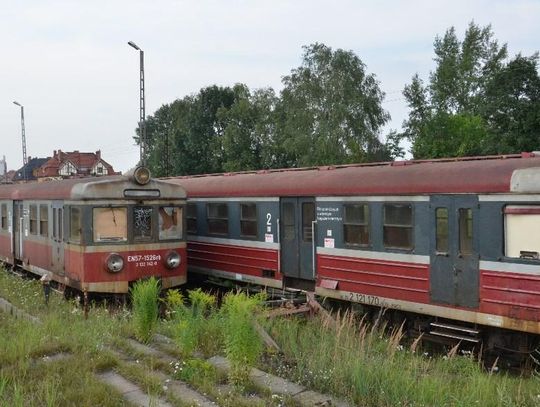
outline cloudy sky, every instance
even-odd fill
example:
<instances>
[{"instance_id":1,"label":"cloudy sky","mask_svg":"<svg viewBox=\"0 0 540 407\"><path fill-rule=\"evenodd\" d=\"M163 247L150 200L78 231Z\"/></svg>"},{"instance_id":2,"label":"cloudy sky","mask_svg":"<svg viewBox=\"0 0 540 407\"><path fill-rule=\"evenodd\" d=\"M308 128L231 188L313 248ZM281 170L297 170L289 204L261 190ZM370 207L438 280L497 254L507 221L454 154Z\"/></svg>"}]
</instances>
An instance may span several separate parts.
<instances>
[{"instance_id":1,"label":"cloudy sky","mask_svg":"<svg viewBox=\"0 0 540 407\"><path fill-rule=\"evenodd\" d=\"M34 0L16 1L1 0L0 35L3 40L0 63L0 115L1 131L0 156L5 155L10 169L22 165L20 109L11 102L15 100L24 105L28 156L50 156L55 149L89 151L102 150L103 157L119 170L126 171L138 161L138 149L131 140L138 120L138 53L126 44L131 39L145 51L147 114L151 114L163 104L196 92L202 87L214 84L225 86L240 82L245 83L251 88L272 87L279 92L282 77L300 64L303 45L321 42L333 48L341 48L354 51L377 77L387 95L384 105L393 118L387 129L400 128L407 111L400 91L416 71L426 78L433 66L433 39L451 26L455 26L461 38L471 19L482 26L491 24L497 39L508 44L511 55L520 52L528 56L540 48L540 0L492 1L344 1L295 0L237 1L222 0L160 1L117 0L69 1Z\"/></svg>"}]
</instances>

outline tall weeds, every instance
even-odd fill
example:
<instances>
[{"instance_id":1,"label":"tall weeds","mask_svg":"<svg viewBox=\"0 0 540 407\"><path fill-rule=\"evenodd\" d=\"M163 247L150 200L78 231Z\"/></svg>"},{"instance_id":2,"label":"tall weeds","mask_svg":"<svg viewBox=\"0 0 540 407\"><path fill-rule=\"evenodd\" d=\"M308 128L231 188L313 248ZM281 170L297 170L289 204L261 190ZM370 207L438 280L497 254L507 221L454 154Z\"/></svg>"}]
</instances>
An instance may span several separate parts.
<instances>
[{"instance_id":1,"label":"tall weeds","mask_svg":"<svg viewBox=\"0 0 540 407\"><path fill-rule=\"evenodd\" d=\"M308 320L292 318L270 320L266 325L274 339L279 343L288 361L286 366L274 366L278 373L282 369L288 372L291 378L313 389L347 398L357 405L384 406L536 406L540 404L539 378L525 379L498 374L487 374L473 357L461 356L455 349L443 357L433 356L420 352L419 341L413 341L409 348L403 346L403 326L389 328L379 321L376 327L367 324L364 320L349 312L334 314L332 319L323 316Z\"/></svg>"},{"instance_id":2,"label":"tall weeds","mask_svg":"<svg viewBox=\"0 0 540 407\"><path fill-rule=\"evenodd\" d=\"M174 317L176 321L175 335L181 351L186 357L191 357L193 352L197 351L202 352L206 357L216 353L221 346L219 327L215 311L216 298L212 295L204 292L200 289L188 291L188 298L190 303L189 307L185 305L183 301L179 304L177 300L174 310Z\"/></svg>"},{"instance_id":3,"label":"tall weeds","mask_svg":"<svg viewBox=\"0 0 540 407\"><path fill-rule=\"evenodd\" d=\"M130 291L132 299L133 315L133 325L136 337L141 341L145 343L149 342L157 325L159 312L159 303L160 283L156 278L152 277L150 279L138 281L134 284Z\"/></svg>"},{"instance_id":4,"label":"tall weeds","mask_svg":"<svg viewBox=\"0 0 540 407\"><path fill-rule=\"evenodd\" d=\"M230 376L229 378L232 383L239 386L244 385L249 379L249 373L252 366L257 362L261 355L263 350L262 342L255 329L254 325L254 321L264 298L262 295L249 296L242 292L236 293L228 293L225 297L221 311L223 318L225 349L226 354L231 364Z\"/></svg>"}]
</instances>

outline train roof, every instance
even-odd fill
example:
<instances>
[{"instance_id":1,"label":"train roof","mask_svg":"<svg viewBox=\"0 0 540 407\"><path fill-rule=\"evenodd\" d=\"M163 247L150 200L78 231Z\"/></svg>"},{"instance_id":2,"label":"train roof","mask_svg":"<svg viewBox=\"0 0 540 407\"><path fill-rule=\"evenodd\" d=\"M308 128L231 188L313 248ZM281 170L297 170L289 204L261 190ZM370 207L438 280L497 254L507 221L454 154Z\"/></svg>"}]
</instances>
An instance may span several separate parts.
<instances>
[{"instance_id":1,"label":"train roof","mask_svg":"<svg viewBox=\"0 0 540 407\"><path fill-rule=\"evenodd\" d=\"M84 178L21 184L0 185L0 199L18 200L27 199L62 200L85 200L108 199L139 199L156 197L151 191L159 190L159 199L181 199L186 197L186 192L183 187L159 180L152 179L145 185L136 184L130 176L105 176L101 177ZM125 190L132 191L130 196L126 195Z\"/></svg>"},{"instance_id":2,"label":"train roof","mask_svg":"<svg viewBox=\"0 0 540 407\"><path fill-rule=\"evenodd\" d=\"M270 170L168 178L167 181L182 185L186 190L189 197L243 197L282 196L336 196L359 195L407 195L459 193L533 193L540 192L540 153L523 153L519 155L491 156L433 160L401 161L365 164L326 166L296 169Z\"/></svg>"}]
</instances>

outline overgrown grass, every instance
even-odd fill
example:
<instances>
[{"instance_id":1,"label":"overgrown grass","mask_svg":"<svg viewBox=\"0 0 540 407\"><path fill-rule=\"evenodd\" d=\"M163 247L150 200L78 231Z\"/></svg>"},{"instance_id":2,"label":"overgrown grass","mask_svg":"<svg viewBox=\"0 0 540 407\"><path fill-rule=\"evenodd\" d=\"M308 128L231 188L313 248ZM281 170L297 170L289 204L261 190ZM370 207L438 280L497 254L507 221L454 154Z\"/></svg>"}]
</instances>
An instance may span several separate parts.
<instances>
[{"instance_id":1,"label":"overgrown grass","mask_svg":"<svg viewBox=\"0 0 540 407\"><path fill-rule=\"evenodd\" d=\"M225 352L231 364L230 379L233 384L243 386L249 381L249 373L251 369L259 359L263 350L262 342L254 327L255 319L260 310L264 297L260 295L249 296L242 292L230 293L225 296L221 311L223 318L225 348Z\"/></svg>"},{"instance_id":2,"label":"overgrown grass","mask_svg":"<svg viewBox=\"0 0 540 407\"><path fill-rule=\"evenodd\" d=\"M112 317L105 308L92 307L87 321L77 303L65 302L58 294L51 293L49 308L45 307L39 282L31 280L22 280L8 275L0 270L0 295L26 311L41 318L40 324L21 319L16 319L0 312L0 406L61 406L84 405L119 406L124 404L120 396L114 393L96 379L95 373L116 366L117 361L107 350L107 344L117 335L123 335L129 331L127 313L119 313ZM64 359L47 361L47 357L59 353L68 354Z\"/></svg>"},{"instance_id":3,"label":"overgrown grass","mask_svg":"<svg viewBox=\"0 0 540 407\"><path fill-rule=\"evenodd\" d=\"M358 405L383 406L540 406L540 380L536 377L528 379L514 377L504 374L491 375L485 372L480 364L470 357L457 356L447 357L431 357L426 354L418 354L417 343L407 350L400 345L402 334L400 328L386 333L384 328L373 329L351 313L336 316L336 323L322 317L309 320L293 319L276 319L268 322L269 329L284 351L287 362L280 359L274 362L276 373L286 375L308 387L349 399Z\"/></svg>"},{"instance_id":4,"label":"overgrown grass","mask_svg":"<svg viewBox=\"0 0 540 407\"><path fill-rule=\"evenodd\" d=\"M132 319L136 337L142 342L148 343L152 336L157 326L159 314L159 305L160 283L156 278L152 277L145 280L137 281L130 290L132 301L132 311L133 315Z\"/></svg>"},{"instance_id":5,"label":"overgrown grass","mask_svg":"<svg viewBox=\"0 0 540 407\"><path fill-rule=\"evenodd\" d=\"M248 368L257 362L261 368L305 385L310 389L348 399L354 405L381 406L540 406L540 377L520 378L501 373L489 375L473 358L454 355L446 358L425 356L416 343L404 349L401 329L373 328L351 313L335 316L335 322L321 317L308 319L293 318L264 321L264 325L283 350L284 355L268 355L260 361L262 346L252 324L260 308L260 298L249 297L244 294L231 294L225 298L223 309L217 310L214 297L198 290L188 293L186 301L179 292L170 291L166 298L171 319L158 322L160 331L175 332L185 338L177 340L183 349L184 359L164 367L157 362L149 363L151 369L165 369L175 377L186 381L201 392L212 395L223 406L294 405L295 401L258 391L246 383ZM125 363L107 349L131 338L135 330L129 311L124 310L111 315L105 307L92 307L86 321L78 304L65 302L53 292L49 306L45 308L41 286L37 281L22 280L0 273L0 295L31 314L38 316L43 323L36 324L0 313L0 406L63 406L82 405L121 406L126 402L96 379L95 373L113 368L155 395L163 395L162 384L151 375L145 359L136 365ZM231 376L230 381L241 386L229 386L226 378L204 360L185 355L187 349L210 356L223 353L241 370ZM45 357L62 352L68 354L68 358L47 362ZM250 392L257 393L260 399L251 398ZM154 299L157 308L157 295Z\"/></svg>"}]
</instances>

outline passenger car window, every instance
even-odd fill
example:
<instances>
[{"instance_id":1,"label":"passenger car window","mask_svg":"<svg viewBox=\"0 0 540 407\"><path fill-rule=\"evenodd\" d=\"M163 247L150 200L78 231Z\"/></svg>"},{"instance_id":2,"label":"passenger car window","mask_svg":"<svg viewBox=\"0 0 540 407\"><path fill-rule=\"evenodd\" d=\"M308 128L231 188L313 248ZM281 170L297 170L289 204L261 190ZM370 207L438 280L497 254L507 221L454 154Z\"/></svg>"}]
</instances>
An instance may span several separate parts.
<instances>
[{"instance_id":1,"label":"passenger car window","mask_svg":"<svg viewBox=\"0 0 540 407\"><path fill-rule=\"evenodd\" d=\"M1 207L1 226L2 230L7 230L8 228L7 208L7 206L6 204L2 204Z\"/></svg>"},{"instance_id":2,"label":"passenger car window","mask_svg":"<svg viewBox=\"0 0 540 407\"><path fill-rule=\"evenodd\" d=\"M505 255L509 257L518 258L523 258L535 260L540 260L540 205L509 205L504 208L505 224Z\"/></svg>"},{"instance_id":3,"label":"passenger car window","mask_svg":"<svg viewBox=\"0 0 540 407\"><path fill-rule=\"evenodd\" d=\"M209 203L206 207L207 212L208 224L208 233L219 235L227 235L229 232L229 210L226 203Z\"/></svg>"},{"instance_id":4,"label":"passenger car window","mask_svg":"<svg viewBox=\"0 0 540 407\"><path fill-rule=\"evenodd\" d=\"M413 242L413 233L412 206L409 204L384 204L384 211L383 242L386 248L411 249L414 247Z\"/></svg>"},{"instance_id":5,"label":"passenger car window","mask_svg":"<svg viewBox=\"0 0 540 407\"><path fill-rule=\"evenodd\" d=\"M183 208L175 206L163 206L159 208L159 240L178 239L182 239L183 235Z\"/></svg>"},{"instance_id":6,"label":"passenger car window","mask_svg":"<svg viewBox=\"0 0 540 407\"><path fill-rule=\"evenodd\" d=\"M94 242L112 242L127 241L127 207L97 207L93 209L93 238Z\"/></svg>"},{"instance_id":7,"label":"passenger car window","mask_svg":"<svg viewBox=\"0 0 540 407\"><path fill-rule=\"evenodd\" d=\"M194 203L188 203L186 209L187 233L191 233L196 234L197 232L197 205Z\"/></svg>"},{"instance_id":8,"label":"passenger car window","mask_svg":"<svg viewBox=\"0 0 540 407\"><path fill-rule=\"evenodd\" d=\"M256 203L240 203L240 232L241 236L246 237L250 237L252 238L257 237L257 218Z\"/></svg>"},{"instance_id":9,"label":"passenger car window","mask_svg":"<svg viewBox=\"0 0 540 407\"><path fill-rule=\"evenodd\" d=\"M344 219L343 223L344 239L345 243L349 245L366 246L370 244L369 229L369 206L366 204L346 204L344 207Z\"/></svg>"},{"instance_id":10,"label":"passenger car window","mask_svg":"<svg viewBox=\"0 0 540 407\"><path fill-rule=\"evenodd\" d=\"M80 242L81 234L81 212L80 208L76 207L70 207L70 241Z\"/></svg>"},{"instance_id":11,"label":"passenger car window","mask_svg":"<svg viewBox=\"0 0 540 407\"><path fill-rule=\"evenodd\" d=\"M29 228L30 234L35 235L37 235L38 231L37 205L30 205L29 208Z\"/></svg>"},{"instance_id":12,"label":"passenger car window","mask_svg":"<svg viewBox=\"0 0 540 407\"><path fill-rule=\"evenodd\" d=\"M49 206L41 204L39 208L40 208L40 221L39 219L40 227L40 235L46 237L48 237L48 207Z\"/></svg>"}]
</instances>

